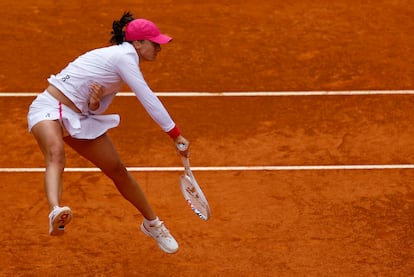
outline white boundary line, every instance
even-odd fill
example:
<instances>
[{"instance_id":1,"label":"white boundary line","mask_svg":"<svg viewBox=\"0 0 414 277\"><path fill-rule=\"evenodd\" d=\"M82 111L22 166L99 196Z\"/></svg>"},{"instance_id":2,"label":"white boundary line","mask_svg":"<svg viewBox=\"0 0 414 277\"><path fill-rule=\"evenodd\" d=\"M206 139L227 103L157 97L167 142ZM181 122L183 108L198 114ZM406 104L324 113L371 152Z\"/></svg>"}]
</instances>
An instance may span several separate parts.
<instances>
[{"instance_id":1,"label":"white boundary line","mask_svg":"<svg viewBox=\"0 0 414 277\"><path fill-rule=\"evenodd\" d=\"M245 97L258 96L320 96L341 95L345 96L354 95L410 95L414 94L414 90L360 90L358 91L303 91L281 92L215 92L164 92L154 93L158 96L167 97L190 97L199 96L219 97L223 96L236 97L241 96ZM311 170L364 170L387 169L414 169L414 164L384 164L382 165L323 165L301 166L233 166L211 167L191 167L195 171L288 171ZM145 172L174 171L182 171L183 167L128 167L128 171ZM26 92L0 92L0 97L35 97L40 93ZM0 172L44 172L45 168L0 168ZM99 168L65 168L65 172L99 172ZM126 97L135 96L133 92L121 92L116 95Z\"/></svg>"},{"instance_id":2,"label":"white boundary line","mask_svg":"<svg viewBox=\"0 0 414 277\"><path fill-rule=\"evenodd\" d=\"M289 166L222 166L200 167L192 167L192 171L307 171L338 170L372 170L395 169L414 169L414 164L378 164L376 165L313 165L305 166L307 165ZM127 167L128 170L132 172L168 172L183 171L183 167ZM25 173L30 172L44 172L45 168L0 168L0 173L9 172L21 172ZM65 172L100 172L99 168L88 167L90 168L65 168Z\"/></svg>"},{"instance_id":3,"label":"white boundary line","mask_svg":"<svg viewBox=\"0 0 414 277\"><path fill-rule=\"evenodd\" d=\"M356 91L297 91L275 92L204 92L155 92L156 95L162 97L241 97L274 96L340 96L363 95L414 95L414 90L358 90ZM32 92L0 92L0 97L35 97L40 93ZM128 97L135 96L135 94L131 92L119 92L116 96Z\"/></svg>"}]
</instances>

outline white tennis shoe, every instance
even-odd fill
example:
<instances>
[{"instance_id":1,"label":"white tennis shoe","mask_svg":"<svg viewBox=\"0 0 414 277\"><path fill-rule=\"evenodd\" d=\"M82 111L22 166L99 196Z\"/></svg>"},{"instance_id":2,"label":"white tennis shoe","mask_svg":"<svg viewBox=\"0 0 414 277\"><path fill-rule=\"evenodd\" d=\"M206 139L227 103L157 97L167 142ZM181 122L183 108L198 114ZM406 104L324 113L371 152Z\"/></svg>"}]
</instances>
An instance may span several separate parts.
<instances>
[{"instance_id":1,"label":"white tennis shoe","mask_svg":"<svg viewBox=\"0 0 414 277\"><path fill-rule=\"evenodd\" d=\"M49 234L53 236L63 235L64 234L65 226L66 225L71 221L72 217L71 210L70 208L65 206L61 207L55 206L49 215Z\"/></svg>"},{"instance_id":2,"label":"white tennis shoe","mask_svg":"<svg viewBox=\"0 0 414 277\"><path fill-rule=\"evenodd\" d=\"M153 226L149 224L145 219L141 225L141 229L143 233L150 237L154 238L157 242L159 247L165 252L171 254L177 252L179 247L177 242L166 227L165 227L164 223L157 218L156 222Z\"/></svg>"}]
</instances>

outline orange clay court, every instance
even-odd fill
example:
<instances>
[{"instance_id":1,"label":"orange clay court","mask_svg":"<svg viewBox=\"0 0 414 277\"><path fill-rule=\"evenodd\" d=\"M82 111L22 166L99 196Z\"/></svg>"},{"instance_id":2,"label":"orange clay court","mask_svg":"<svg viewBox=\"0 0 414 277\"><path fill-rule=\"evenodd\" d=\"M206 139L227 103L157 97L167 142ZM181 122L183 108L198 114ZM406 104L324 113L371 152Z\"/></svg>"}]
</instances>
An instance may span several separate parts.
<instances>
[{"instance_id":1,"label":"orange clay court","mask_svg":"<svg viewBox=\"0 0 414 277\"><path fill-rule=\"evenodd\" d=\"M365 276L412 276L414 272L414 168L413 122L414 54L414 2L407 0L369 0L229 1L69 1L6 1L0 3L2 43L0 61L1 148L0 165L0 276ZM126 10L155 22L162 31L172 36L174 41L164 47L156 62L141 65L145 78L155 92L213 92L218 96L159 97L192 145L192 165L203 169L194 172L210 203L212 216L206 223L198 219L186 205L178 184L181 171L167 171L181 165L170 140L147 115L136 98L119 96L108 111L121 114L121 125L109 133L128 167L159 169L133 172L157 212L180 243L180 251L174 255L164 254L153 241L139 231L141 217L101 172L87 170L92 166L67 148L67 167L74 170L64 174L63 204L72 207L74 218L63 237L48 236L48 209L43 187L43 173L29 170L44 167L43 158L32 136L27 131L26 112L34 96L18 96L23 92L39 93L46 88L46 79L85 51L106 45L109 40L112 22ZM382 90L386 94L220 97L218 92L361 91ZM310 165L321 166L369 165L395 166L391 168L360 169L303 168ZM282 170L246 170L252 166L298 166Z\"/></svg>"}]
</instances>

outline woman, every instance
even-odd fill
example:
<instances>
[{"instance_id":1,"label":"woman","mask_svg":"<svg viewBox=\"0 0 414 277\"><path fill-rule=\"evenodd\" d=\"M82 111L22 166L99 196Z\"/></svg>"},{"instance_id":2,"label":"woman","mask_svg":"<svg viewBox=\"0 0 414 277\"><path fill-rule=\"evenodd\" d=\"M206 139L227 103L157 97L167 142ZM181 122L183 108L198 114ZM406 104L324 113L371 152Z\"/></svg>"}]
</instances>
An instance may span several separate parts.
<instances>
[{"instance_id":1,"label":"woman","mask_svg":"<svg viewBox=\"0 0 414 277\"><path fill-rule=\"evenodd\" d=\"M139 61L153 61L161 49L160 45L170 42L172 38L161 33L154 23L144 19L136 19L127 11L119 21L114 21L110 46L93 50L82 55L72 62L58 74L49 76L47 89L34 100L29 109L28 116L29 131L33 134L45 158L46 163L45 180L45 190L50 209L49 220L49 235L62 235L72 216L70 207L60 206L62 190L62 179L65 163L64 142L99 168L112 180L122 195L135 206L144 217L140 228L145 234L155 239L162 250L168 253L175 253L178 249L177 242L153 211L139 185L123 164L106 131L118 125L120 120L119 115L106 115L102 114L125 83L130 87L153 120L172 138L180 155L189 156L189 143L182 135L165 108L148 86L140 72Z\"/></svg>"}]
</instances>

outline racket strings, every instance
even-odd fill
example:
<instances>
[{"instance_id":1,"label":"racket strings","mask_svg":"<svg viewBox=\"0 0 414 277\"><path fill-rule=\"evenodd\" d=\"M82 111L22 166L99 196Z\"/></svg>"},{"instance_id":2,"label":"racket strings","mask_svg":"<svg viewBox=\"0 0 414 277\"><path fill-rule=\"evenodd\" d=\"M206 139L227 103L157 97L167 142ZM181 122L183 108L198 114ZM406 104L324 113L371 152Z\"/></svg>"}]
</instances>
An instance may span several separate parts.
<instances>
[{"instance_id":1,"label":"racket strings","mask_svg":"<svg viewBox=\"0 0 414 277\"><path fill-rule=\"evenodd\" d=\"M185 199L190 207L196 215L200 218L204 220L208 219L210 215L210 211L208 203L203 193L191 171L188 158L182 158L183 163L184 167L184 172L181 177L181 189Z\"/></svg>"}]
</instances>

